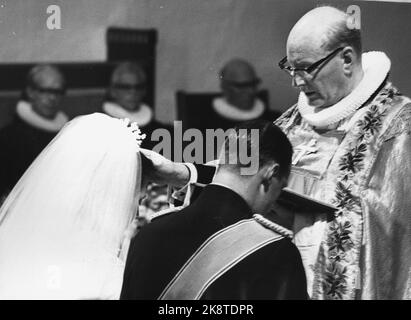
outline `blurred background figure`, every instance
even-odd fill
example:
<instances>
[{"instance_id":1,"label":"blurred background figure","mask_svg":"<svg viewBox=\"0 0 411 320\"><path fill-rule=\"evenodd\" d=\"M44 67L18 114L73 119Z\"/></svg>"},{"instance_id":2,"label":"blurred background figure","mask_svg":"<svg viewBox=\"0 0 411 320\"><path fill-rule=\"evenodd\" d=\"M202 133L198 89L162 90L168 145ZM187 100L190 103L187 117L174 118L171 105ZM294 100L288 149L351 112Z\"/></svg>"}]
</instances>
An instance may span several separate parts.
<instances>
[{"instance_id":1,"label":"blurred background figure","mask_svg":"<svg viewBox=\"0 0 411 320\"><path fill-rule=\"evenodd\" d=\"M143 142L142 147L150 149L159 142L151 140L151 134L155 129L162 128L168 129L167 125L162 124L155 120L152 107L143 102L146 96L147 90L147 79L146 74L142 67L138 64L133 62L123 62L116 67L112 74L108 91L108 99L103 104L102 110L106 114L116 118L128 118L131 122L136 122L141 129L146 134L146 138Z\"/></svg>"},{"instance_id":2,"label":"blurred background figure","mask_svg":"<svg viewBox=\"0 0 411 320\"><path fill-rule=\"evenodd\" d=\"M161 185L153 183L150 183L147 187L144 198L141 203L139 210L140 216L145 217L149 220L151 220L151 218L155 213L165 209L169 209L169 199L167 193L167 185Z\"/></svg>"},{"instance_id":3,"label":"blurred background figure","mask_svg":"<svg viewBox=\"0 0 411 320\"><path fill-rule=\"evenodd\" d=\"M201 130L204 138L211 135L214 130L221 129L225 131L247 121L258 120L274 121L281 113L269 110L269 94L267 90L261 90L260 85L261 81L252 65L247 60L236 58L227 62L222 68L219 73L220 93L190 93L182 90L177 93L177 102L179 110L179 117L183 122L183 128L186 130L191 128L195 128ZM203 160L203 164L217 158L222 145L214 139L214 142L210 139L204 146L202 153L198 158ZM214 144L214 153L210 152L212 143Z\"/></svg>"},{"instance_id":4,"label":"blurred background figure","mask_svg":"<svg viewBox=\"0 0 411 320\"><path fill-rule=\"evenodd\" d=\"M220 85L222 92L222 97L218 97L213 100L213 104L212 113L207 122L207 128L221 128L225 130L233 127L242 122L251 120L262 119L272 121L276 118L268 109L264 102L257 96L261 81L258 77L254 68L250 63L242 59L235 59L231 60L224 65L220 72Z\"/></svg>"},{"instance_id":5,"label":"blurred background figure","mask_svg":"<svg viewBox=\"0 0 411 320\"><path fill-rule=\"evenodd\" d=\"M55 136L58 132L68 121L68 116L60 110L60 104L65 91L65 78L59 69L52 65L45 64L33 67L28 73L26 85L21 99L17 104L13 121L7 126L0 131L0 195L3 196L9 192L24 172L42 150Z\"/></svg>"}]
</instances>

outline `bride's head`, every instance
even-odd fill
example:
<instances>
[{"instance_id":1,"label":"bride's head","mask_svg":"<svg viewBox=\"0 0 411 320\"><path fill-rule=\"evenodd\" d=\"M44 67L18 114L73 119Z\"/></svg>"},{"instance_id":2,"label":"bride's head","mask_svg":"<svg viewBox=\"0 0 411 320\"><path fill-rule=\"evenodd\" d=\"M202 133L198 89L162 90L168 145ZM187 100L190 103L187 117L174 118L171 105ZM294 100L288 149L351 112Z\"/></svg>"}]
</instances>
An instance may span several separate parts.
<instances>
[{"instance_id":1,"label":"bride's head","mask_svg":"<svg viewBox=\"0 0 411 320\"><path fill-rule=\"evenodd\" d=\"M49 239L55 237L69 237L74 233L81 242L83 235L87 239L94 236L96 243L104 241L104 246L113 249L120 246L125 230L137 213L141 180L141 162L138 150L141 137L137 128L126 121L112 118L102 114L95 114L78 117L68 123L57 136L43 151L33 163L14 188L0 210L0 231L16 231L29 240L33 233L37 238L43 233Z\"/></svg>"}]
</instances>

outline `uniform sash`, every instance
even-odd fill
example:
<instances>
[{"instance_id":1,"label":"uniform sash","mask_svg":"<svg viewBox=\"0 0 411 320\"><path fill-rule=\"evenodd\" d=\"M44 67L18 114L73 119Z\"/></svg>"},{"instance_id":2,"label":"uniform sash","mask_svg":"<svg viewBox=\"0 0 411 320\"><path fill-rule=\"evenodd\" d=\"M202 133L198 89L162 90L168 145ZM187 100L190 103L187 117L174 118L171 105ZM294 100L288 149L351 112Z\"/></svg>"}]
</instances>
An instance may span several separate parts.
<instances>
[{"instance_id":1,"label":"uniform sash","mask_svg":"<svg viewBox=\"0 0 411 320\"><path fill-rule=\"evenodd\" d=\"M259 249L284 237L263 226L253 219L249 219L240 221L219 231L206 240L189 259L167 286L159 297L158 300L195 300L199 299L210 285L226 272L242 260Z\"/></svg>"}]
</instances>

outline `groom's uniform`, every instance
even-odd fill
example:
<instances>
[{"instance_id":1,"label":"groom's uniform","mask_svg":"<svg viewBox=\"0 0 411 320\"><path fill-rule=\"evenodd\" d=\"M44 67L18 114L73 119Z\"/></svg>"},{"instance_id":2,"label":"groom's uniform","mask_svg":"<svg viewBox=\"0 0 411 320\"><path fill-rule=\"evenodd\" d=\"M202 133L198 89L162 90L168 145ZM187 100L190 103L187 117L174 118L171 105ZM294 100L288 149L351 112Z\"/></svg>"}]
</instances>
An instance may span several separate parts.
<instances>
[{"instance_id":1,"label":"groom's uniform","mask_svg":"<svg viewBox=\"0 0 411 320\"><path fill-rule=\"evenodd\" d=\"M128 255L124 277L121 299L287 299L307 299L306 280L300 255L294 244L287 238L281 235L281 229L277 232L256 222L248 205L238 194L223 186L210 184L192 204L180 211L157 218L139 232L133 240Z\"/></svg>"}]
</instances>

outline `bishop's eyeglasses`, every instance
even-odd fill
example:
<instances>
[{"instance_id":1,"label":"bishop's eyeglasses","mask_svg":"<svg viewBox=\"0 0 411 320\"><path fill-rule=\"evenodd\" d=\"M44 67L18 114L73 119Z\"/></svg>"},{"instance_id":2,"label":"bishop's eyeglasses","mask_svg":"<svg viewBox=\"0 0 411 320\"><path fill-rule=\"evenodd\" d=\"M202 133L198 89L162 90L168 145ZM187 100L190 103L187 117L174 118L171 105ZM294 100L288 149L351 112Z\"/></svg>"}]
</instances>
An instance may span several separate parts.
<instances>
[{"instance_id":1,"label":"bishop's eyeglasses","mask_svg":"<svg viewBox=\"0 0 411 320\"><path fill-rule=\"evenodd\" d=\"M313 77L311 73L316 69L324 62L331 58L337 53L343 49L345 48L343 47L339 47L333 51L325 57L313 63L307 67L295 68L286 63L288 63L287 56L280 60L278 64L281 70L283 70L288 73L293 78L295 74L297 74L303 78L308 79L312 77Z\"/></svg>"}]
</instances>

